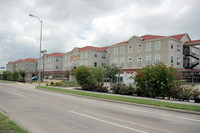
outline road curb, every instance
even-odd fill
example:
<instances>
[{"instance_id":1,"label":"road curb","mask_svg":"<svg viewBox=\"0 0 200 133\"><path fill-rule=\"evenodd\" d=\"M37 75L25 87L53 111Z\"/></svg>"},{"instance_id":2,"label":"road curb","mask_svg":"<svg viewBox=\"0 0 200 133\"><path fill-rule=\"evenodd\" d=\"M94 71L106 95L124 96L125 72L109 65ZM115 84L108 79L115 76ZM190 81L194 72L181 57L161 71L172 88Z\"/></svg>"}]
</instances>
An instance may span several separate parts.
<instances>
[{"instance_id":1,"label":"road curb","mask_svg":"<svg viewBox=\"0 0 200 133\"><path fill-rule=\"evenodd\" d=\"M172 111L184 113L188 113L193 114L200 115L200 112L194 111L190 111L178 109L164 107L156 106L149 105L143 104L133 103L120 101L107 99L93 97L81 95L69 93L52 90L50 90L39 88L34 87L36 88L34 89L42 90L46 91L59 93L62 94L71 95L76 96L83 97L91 99L96 99L98 100L111 102L116 103L126 104L130 105L134 105L144 107L153 108L165 110L170 111Z\"/></svg>"}]
</instances>

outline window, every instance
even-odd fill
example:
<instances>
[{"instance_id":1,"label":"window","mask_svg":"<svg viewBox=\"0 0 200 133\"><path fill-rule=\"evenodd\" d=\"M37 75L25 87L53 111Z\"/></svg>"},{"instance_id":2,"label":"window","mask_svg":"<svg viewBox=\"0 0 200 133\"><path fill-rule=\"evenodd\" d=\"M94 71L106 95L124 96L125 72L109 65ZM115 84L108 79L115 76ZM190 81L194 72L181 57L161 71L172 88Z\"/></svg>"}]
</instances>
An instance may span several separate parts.
<instances>
[{"instance_id":1,"label":"window","mask_svg":"<svg viewBox=\"0 0 200 133\"><path fill-rule=\"evenodd\" d=\"M68 59L71 60L71 55L70 56L69 54Z\"/></svg>"},{"instance_id":2,"label":"window","mask_svg":"<svg viewBox=\"0 0 200 133\"><path fill-rule=\"evenodd\" d=\"M177 65L180 65L180 57L177 57Z\"/></svg>"},{"instance_id":3,"label":"window","mask_svg":"<svg viewBox=\"0 0 200 133\"><path fill-rule=\"evenodd\" d=\"M81 53L81 59L83 59L83 53Z\"/></svg>"},{"instance_id":4,"label":"window","mask_svg":"<svg viewBox=\"0 0 200 133\"><path fill-rule=\"evenodd\" d=\"M137 50L138 52L142 52L142 45L140 44L137 45Z\"/></svg>"},{"instance_id":5,"label":"window","mask_svg":"<svg viewBox=\"0 0 200 133\"><path fill-rule=\"evenodd\" d=\"M114 60L114 65L116 65L117 67L118 63L118 59L116 57Z\"/></svg>"},{"instance_id":6,"label":"window","mask_svg":"<svg viewBox=\"0 0 200 133\"><path fill-rule=\"evenodd\" d=\"M27 62L26 65L28 65Z\"/></svg>"},{"instance_id":7,"label":"window","mask_svg":"<svg viewBox=\"0 0 200 133\"><path fill-rule=\"evenodd\" d=\"M94 62L94 67L98 66L97 65L97 62Z\"/></svg>"},{"instance_id":8,"label":"window","mask_svg":"<svg viewBox=\"0 0 200 133\"><path fill-rule=\"evenodd\" d=\"M171 42L171 49L173 49L173 42Z\"/></svg>"},{"instance_id":9,"label":"window","mask_svg":"<svg viewBox=\"0 0 200 133\"><path fill-rule=\"evenodd\" d=\"M58 65L56 65L56 69L58 69Z\"/></svg>"},{"instance_id":10,"label":"window","mask_svg":"<svg viewBox=\"0 0 200 133\"><path fill-rule=\"evenodd\" d=\"M128 48L128 53L132 53L132 45L129 45Z\"/></svg>"},{"instance_id":11,"label":"window","mask_svg":"<svg viewBox=\"0 0 200 133\"><path fill-rule=\"evenodd\" d=\"M121 57L120 62L120 66L124 66L124 61L125 63L124 58L125 57Z\"/></svg>"},{"instance_id":12,"label":"window","mask_svg":"<svg viewBox=\"0 0 200 133\"><path fill-rule=\"evenodd\" d=\"M160 55L155 55L155 62L156 64L160 63Z\"/></svg>"},{"instance_id":13,"label":"window","mask_svg":"<svg viewBox=\"0 0 200 133\"><path fill-rule=\"evenodd\" d=\"M105 67L105 63L102 63L102 67Z\"/></svg>"},{"instance_id":14,"label":"window","mask_svg":"<svg viewBox=\"0 0 200 133\"><path fill-rule=\"evenodd\" d=\"M85 58L87 58L88 53L86 51L85 54Z\"/></svg>"},{"instance_id":15,"label":"window","mask_svg":"<svg viewBox=\"0 0 200 133\"><path fill-rule=\"evenodd\" d=\"M57 57L56 59L57 63L59 60Z\"/></svg>"},{"instance_id":16,"label":"window","mask_svg":"<svg viewBox=\"0 0 200 133\"><path fill-rule=\"evenodd\" d=\"M86 60L85 62L85 66L87 66L88 65Z\"/></svg>"},{"instance_id":17,"label":"window","mask_svg":"<svg viewBox=\"0 0 200 133\"><path fill-rule=\"evenodd\" d=\"M151 51L151 43L146 43L146 51Z\"/></svg>"},{"instance_id":18,"label":"window","mask_svg":"<svg viewBox=\"0 0 200 133\"><path fill-rule=\"evenodd\" d=\"M171 56L171 62L173 65L173 56Z\"/></svg>"},{"instance_id":19,"label":"window","mask_svg":"<svg viewBox=\"0 0 200 133\"><path fill-rule=\"evenodd\" d=\"M26 71L28 71L28 68L26 68Z\"/></svg>"},{"instance_id":20,"label":"window","mask_svg":"<svg viewBox=\"0 0 200 133\"><path fill-rule=\"evenodd\" d=\"M132 64L132 57L128 57L128 66L131 66Z\"/></svg>"},{"instance_id":21,"label":"window","mask_svg":"<svg viewBox=\"0 0 200 133\"><path fill-rule=\"evenodd\" d=\"M34 70L34 68L31 68L31 72L35 71Z\"/></svg>"},{"instance_id":22,"label":"window","mask_svg":"<svg viewBox=\"0 0 200 133\"><path fill-rule=\"evenodd\" d=\"M151 63L151 57L152 56L148 55L146 57L146 65L150 65Z\"/></svg>"},{"instance_id":23,"label":"window","mask_svg":"<svg viewBox=\"0 0 200 133\"><path fill-rule=\"evenodd\" d=\"M137 64L138 66L142 66L142 59L143 58L139 57L137 59Z\"/></svg>"},{"instance_id":24,"label":"window","mask_svg":"<svg viewBox=\"0 0 200 133\"><path fill-rule=\"evenodd\" d=\"M81 67L83 65L83 61L81 61L80 63Z\"/></svg>"},{"instance_id":25,"label":"window","mask_svg":"<svg viewBox=\"0 0 200 133\"><path fill-rule=\"evenodd\" d=\"M106 58L106 54L104 53L102 53L102 59L105 59Z\"/></svg>"},{"instance_id":26,"label":"window","mask_svg":"<svg viewBox=\"0 0 200 133\"><path fill-rule=\"evenodd\" d=\"M68 59L66 54L65 56L65 60L67 60Z\"/></svg>"},{"instance_id":27,"label":"window","mask_svg":"<svg viewBox=\"0 0 200 133\"><path fill-rule=\"evenodd\" d=\"M125 47L123 46L121 47L120 48L120 53L123 54L125 53Z\"/></svg>"},{"instance_id":28,"label":"window","mask_svg":"<svg viewBox=\"0 0 200 133\"><path fill-rule=\"evenodd\" d=\"M160 41L156 41L155 44L155 50L160 50Z\"/></svg>"},{"instance_id":29,"label":"window","mask_svg":"<svg viewBox=\"0 0 200 133\"><path fill-rule=\"evenodd\" d=\"M177 44L177 52L180 52L180 44Z\"/></svg>"},{"instance_id":30,"label":"window","mask_svg":"<svg viewBox=\"0 0 200 133\"><path fill-rule=\"evenodd\" d=\"M97 53L94 53L94 57L97 57Z\"/></svg>"},{"instance_id":31,"label":"window","mask_svg":"<svg viewBox=\"0 0 200 133\"><path fill-rule=\"evenodd\" d=\"M114 54L117 55L118 53L118 47L114 48Z\"/></svg>"}]
</instances>

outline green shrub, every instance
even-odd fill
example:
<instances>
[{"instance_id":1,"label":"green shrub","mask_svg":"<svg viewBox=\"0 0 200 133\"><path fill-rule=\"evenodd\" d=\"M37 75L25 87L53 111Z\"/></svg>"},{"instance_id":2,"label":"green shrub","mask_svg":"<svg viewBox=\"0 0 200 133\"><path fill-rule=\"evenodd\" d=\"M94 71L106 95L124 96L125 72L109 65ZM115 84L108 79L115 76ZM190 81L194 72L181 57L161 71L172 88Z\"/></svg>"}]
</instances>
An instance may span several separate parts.
<instances>
[{"instance_id":1,"label":"green shrub","mask_svg":"<svg viewBox=\"0 0 200 133\"><path fill-rule=\"evenodd\" d=\"M116 83L118 84L114 85L113 89L113 93L116 94L128 95L132 95L136 93L136 89L130 84L127 86L124 85L120 83Z\"/></svg>"},{"instance_id":2,"label":"green shrub","mask_svg":"<svg viewBox=\"0 0 200 133\"><path fill-rule=\"evenodd\" d=\"M196 101L194 102L200 103L200 91L197 89L193 89L192 94L192 99Z\"/></svg>"},{"instance_id":3,"label":"green shrub","mask_svg":"<svg viewBox=\"0 0 200 133\"><path fill-rule=\"evenodd\" d=\"M50 86L54 86L54 82L51 81Z\"/></svg>"},{"instance_id":4,"label":"green shrub","mask_svg":"<svg viewBox=\"0 0 200 133\"><path fill-rule=\"evenodd\" d=\"M159 63L159 64L152 65L143 67L141 70L139 70L134 78L137 89L137 94L141 96L152 97L163 97L163 98L169 95L169 91L173 84L173 83L175 80L177 72L177 70L172 67L168 67L164 64L163 63Z\"/></svg>"},{"instance_id":5,"label":"green shrub","mask_svg":"<svg viewBox=\"0 0 200 133\"><path fill-rule=\"evenodd\" d=\"M13 81L17 81L19 77L19 73L16 71L15 70L12 74L12 79Z\"/></svg>"}]
</instances>

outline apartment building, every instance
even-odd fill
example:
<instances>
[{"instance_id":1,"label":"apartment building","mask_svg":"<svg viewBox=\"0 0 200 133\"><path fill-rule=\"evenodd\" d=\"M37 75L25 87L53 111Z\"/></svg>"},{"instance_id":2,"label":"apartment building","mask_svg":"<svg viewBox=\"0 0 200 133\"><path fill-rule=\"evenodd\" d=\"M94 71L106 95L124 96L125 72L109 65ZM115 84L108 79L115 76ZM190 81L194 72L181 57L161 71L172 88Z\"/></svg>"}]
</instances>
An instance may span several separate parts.
<instances>
[{"instance_id":1,"label":"apartment building","mask_svg":"<svg viewBox=\"0 0 200 133\"><path fill-rule=\"evenodd\" d=\"M63 53L56 52L54 53L48 54L44 54L41 58L41 70L42 74L44 71L44 75L46 75L51 76L57 74L62 74L63 72ZM40 61L38 58L37 63L38 61L38 67L36 68L39 68L39 61ZM39 70L40 69L36 70L39 71Z\"/></svg>"},{"instance_id":2,"label":"apartment building","mask_svg":"<svg viewBox=\"0 0 200 133\"><path fill-rule=\"evenodd\" d=\"M6 70L9 71L13 72L16 71L16 64L18 61L19 60L15 61L11 61L7 63L9 64L6 64Z\"/></svg>"},{"instance_id":3,"label":"apartment building","mask_svg":"<svg viewBox=\"0 0 200 133\"><path fill-rule=\"evenodd\" d=\"M134 36L129 39L129 40L119 43L112 45L109 48L110 58L109 65L114 64L123 68L121 69L125 71L127 70L134 71L134 70L142 68L144 66L156 63L162 62L169 66L172 65L176 68L179 69L184 69L185 67L184 62L186 59L189 63L196 61L196 66L194 67L197 67L199 58L199 48L195 47L195 57L190 55L185 55L183 51L183 50L188 51L193 48L194 50L194 46L191 44L192 42L188 34L184 33L186 34L182 34L170 36L148 35L140 36ZM192 59L189 58L194 58L192 62Z\"/></svg>"},{"instance_id":4,"label":"apartment building","mask_svg":"<svg viewBox=\"0 0 200 133\"><path fill-rule=\"evenodd\" d=\"M82 65L90 67L103 66L108 65L109 63L109 58L108 47L101 47L85 46L87 47L78 48L76 47L71 51L64 54L63 55L63 71L70 71L78 67L78 66L82 66Z\"/></svg>"}]
</instances>

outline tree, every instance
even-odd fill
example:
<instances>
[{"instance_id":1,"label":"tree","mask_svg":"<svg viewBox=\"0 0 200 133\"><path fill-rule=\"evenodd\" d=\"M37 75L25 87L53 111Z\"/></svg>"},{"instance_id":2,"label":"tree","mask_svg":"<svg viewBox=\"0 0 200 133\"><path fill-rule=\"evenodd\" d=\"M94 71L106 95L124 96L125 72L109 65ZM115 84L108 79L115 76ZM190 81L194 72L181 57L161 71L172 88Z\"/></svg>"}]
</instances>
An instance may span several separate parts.
<instances>
[{"instance_id":1,"label":"tree","mask_svg":"<svg viewBox=\"0 0 200 133\"><path fill-rule=\"evenodd\" d=\"M90 81L94 82L92 83L99 85L97 86L101 86L102 83L104 79L105 74L104 73L104 69L103 68L99 66L100 67L95 67L91 69L90 69L89 73L90 71L90 78L89 76L90 80Z\"/></svg>"},{"instance_id":2,"label":"tree","mask_svg":"<svg viewBox=\"0 0 200 133\"><path fill-rule=\"evenodd\" d=\"M89 68L85 66L79 66L79 67L73 70L73 73L79 85L82 85L80 86L84 89L88 89L86 87L89 82L90 84L89 78L90 74L89 70L90 72L90 68Z\"/></svg>"},{"instance_id":3,"label":"tree","mask_svg":"<svg viewBox=\"0 0 200 133\"><path fill-rule=\"evenodd\" d=\"M116 75L120 73L121 71L119 67L118 67L113 64L114 65L109 66L105 66L105 77L109 79L111 82L112 84L112 80L113 82L116 78Z\"/></svg>"},{"instance_id":4,"label":"tree","mask_svg":"<svg viewBox=\"0 0 200 133\"><path fill-rule=\"evenodd\" d=\"M7 80L8 75L7 72L9 71L4 71L3 74L3 80Z\"/></svg>"},{"instance_id":5,"label":"tree","mask_svg":"<svg viewBox=\"0 0 200 133\"><path fill-rule=\"evenodd\" d=\"M12 79L13 81L17 81L19 77L19 73L16 71L15 70L12 74Z\"/></svg>"},{"instance_id":6,"label":"tree","mask_svg":"<svg viewBox=\"0 0 200 133\"><path fill-rule=\"evenodd\" d=\"M10 80L11 82L12 78L12 72L8 71L7 72L7 80Z\"/></svg>"},{"instance_id":7,"label":"tree","mask_svg":"<svg viewBox=\"0 0 200 133\"><path fill-rule=\"evenodd\" d=\"M137 94L142 96L153 97L162 97L169 96L170 90L176 78L177 72L177 70L172 67L173 66L167 67L164 63L161 63L157 64L144 67L140 70L139 70L134 78L137 89Z\"/></svg>"},{"instance_id":8,"label":"tree","mask_svg":"<svg viewBox=\"0 0 200 133\"><path fill-rule=\"evenodd\" d=\"M25 71L21 70L19 72L20 76L24 79L22 80L25 81L26 73Z\"/></svg>"}]
</instances>

